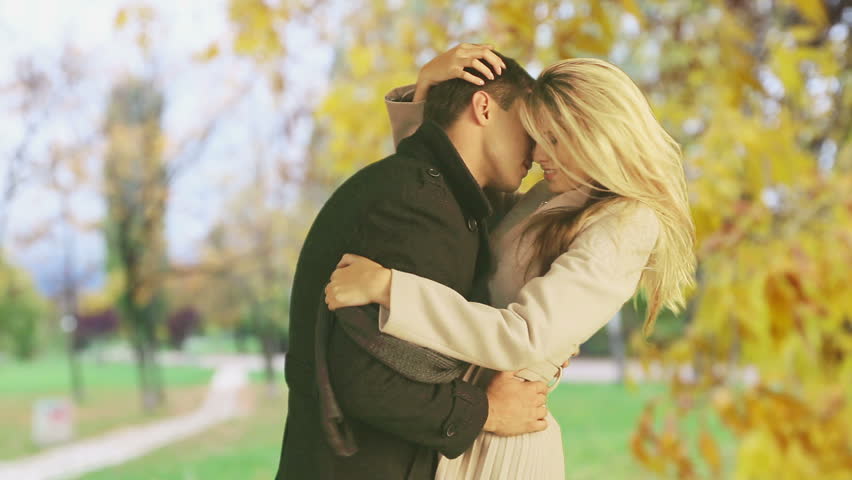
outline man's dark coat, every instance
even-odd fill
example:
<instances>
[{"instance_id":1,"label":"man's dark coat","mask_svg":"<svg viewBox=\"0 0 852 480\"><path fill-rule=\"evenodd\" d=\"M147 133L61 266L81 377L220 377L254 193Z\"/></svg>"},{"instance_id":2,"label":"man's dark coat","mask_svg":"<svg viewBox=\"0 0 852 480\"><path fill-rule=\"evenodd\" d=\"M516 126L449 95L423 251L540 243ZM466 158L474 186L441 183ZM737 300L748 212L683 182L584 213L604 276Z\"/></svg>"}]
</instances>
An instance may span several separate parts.
<instances>
[{"instance_id":1,"label":"man's dark coat","mask_svg":"<svg viewBox=\"0 0 852 480\"><path fill-rule=\"evenodd\" d=\"M465 451L481 431L489 410L484 390L459 380L444 384L427 384L410 381L368 354L350 339L338 325L332 328L327 346L329 375L335 394L358 447L357 453L348 457L337 456L330 449L320 423L314 367L315 323L319 304L324 301L324 288L343 253L361 254L388 267L422 276L445 284L466 297L483 301L484 280L489 268L488 238L484 220L492 213L489 202L443 130L427 120L415 134L401 142L396 153L359 171L334 192L315 220L302 248L293 284L290 311L290 344L286 362L286 377L289 388L289 406L277 480L367 479L372 480L424 480L433 478L438 452L452 459ZM356 314L379 316L374 305L361 308Z\"/></svg>"}]
</instances>

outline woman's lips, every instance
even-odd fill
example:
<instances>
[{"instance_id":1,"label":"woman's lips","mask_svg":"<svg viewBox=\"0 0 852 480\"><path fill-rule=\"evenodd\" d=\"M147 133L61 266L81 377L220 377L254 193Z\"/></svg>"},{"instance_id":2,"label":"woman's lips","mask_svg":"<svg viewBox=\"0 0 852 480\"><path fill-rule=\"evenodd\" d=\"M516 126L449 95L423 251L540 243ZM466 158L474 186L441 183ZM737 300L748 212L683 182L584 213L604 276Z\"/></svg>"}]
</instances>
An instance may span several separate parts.
<instances>
[{"instance_id":1,"label":"woman's lips","mask_svg":"<svg viewBox=\"0 0 852 480\"><path fill-rule=\"evenodd\" d=\"M558 173L558 170L550 167L551 166L545 165L541 165L542 168L544 172L544 175L545 179L550 180L556 177Z\"/></svg>"}]
</instances>

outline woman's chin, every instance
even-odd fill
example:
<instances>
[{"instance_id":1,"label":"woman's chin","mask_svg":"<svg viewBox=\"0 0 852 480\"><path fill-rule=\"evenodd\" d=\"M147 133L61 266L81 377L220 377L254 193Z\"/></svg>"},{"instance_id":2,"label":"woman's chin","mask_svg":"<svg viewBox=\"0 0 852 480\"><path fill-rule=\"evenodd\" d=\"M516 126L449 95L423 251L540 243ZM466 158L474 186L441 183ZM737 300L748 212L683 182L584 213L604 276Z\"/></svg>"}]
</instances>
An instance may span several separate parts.
<instances>
[{"instance_id":1,"label":"woman's chin","mask_svg":"<svg viewBox=\"0 0 852 480\"><path fill-rule=\"evenodd\" d=\"M545 175L544 179L547 184L548 188L551 193L559 194L571 191L578 188L582 185L576 182L572 179L562 174L557 173L552 175Z\"/></svg>"},{"instance_id":2,"label":"woman's chin","mask_svg":"<svg viewBox=\"0 0 852 480\"><path fill-rule=\"evenodd\" d=\"M562 183L556 179L549 179L545 178L545 181L550 192L553 193L562 193L566 190L562 187Z\"/></svg>"}]
</instances>

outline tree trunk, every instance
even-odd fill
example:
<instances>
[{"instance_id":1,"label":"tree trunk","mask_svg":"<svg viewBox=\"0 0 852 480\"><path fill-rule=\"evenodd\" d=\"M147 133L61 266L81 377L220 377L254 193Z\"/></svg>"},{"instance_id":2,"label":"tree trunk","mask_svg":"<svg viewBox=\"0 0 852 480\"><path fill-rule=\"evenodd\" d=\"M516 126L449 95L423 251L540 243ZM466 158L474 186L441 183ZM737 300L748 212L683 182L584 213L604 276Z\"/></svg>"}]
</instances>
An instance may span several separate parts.
<instances>
[{"instance_id":1,"label":"tree trunk","mask_svg":"<svg viewBox=\"0 0 852 480\"><path fill-rule=\"evenodd\" d=\"M64 222L64 240L63 245L64 249L63 264L63 290L65 317L63 321L69 320L72 324L67 332L67 351L73 398L77 404L84 402L84 388L80 364L75 343L77 329L79 328L77 297L77 288L75 274L74 252L75 248L74 236L69 227L70 209L67 195L63 195L62 212Z\"/></svg>"},{"instance_id":2,"label":"tree trunk","mask_svg":"<svg viewBox=\"0 0 852 480\"><path fill-rule=\"evenodd\" d=\"M69 333L67 342L68 342L67 348L69 371L71 382L73 398L76 404L84 403L85 397L81 368L74 344L74 337L73 333Z\"/></svg>"},{"instance_id":3,"label":"tree trunk","mask_svg":"<svg viewBox=\"0 0 852 480\"><path fill-rule=\"evenodd\" d=\"M622 323L622 312L618 310L613 319L607 325L607 330L611 355L616 365L616 382L623 384L626 377L626 349Z\"/></svg>"},{"instance_id":4,"label":"tree trunk","mask_svg":"<svg viewBox=\"0 0 852 480\"><path fill-rule=\"evenodd\" d=\"M277 339L275 335L275 331L270 322L266 319L266 333L261 340L263 346L264 368L268 391L270 396L276 396L278 392L275 376L274 363L274 356L277 351Z\"/></svg>"},{"instance_id":5,"label":"tree trunk","mask_svg":"<svg viewBox=\"0 0 852 480\"><path fill-rule=\"evenodd\" d=\"M275 382L274 359L274 355L277 349L275 345L276 341L273 328L271 324L263 313L261 307L256 302L252 307L252 317L253 329L260 346L264 362L264 372L267 385L267 389L270 396L277 396L277 386Z\"/></svg>"},{"instance_id":6,"label":"tree trunk","mask_svg":"<svg viewBox=\"0 0 852 480\"><path fill-rule=\"evenodd\" d=\"M150 412L156 409L160 405L161 395L157 391L157 375L153 348L152 348L144 319L140 319L138 315L134 315L134 349L139 377L139 388L142 407L144 412Z\"/></svg>"},{"instance_id":7,"label":"tree trunk","mask_svg":"<svg viewBox=\"0 0 852 480\"><path fill-rule=\"evenodd\" d=\"M150 411L150 401L147 394L149 390L148 384L147 365L147 355L143 337L137 326L134 326L133 341L133 349L136 362L138 377L138 381L140 400L143 411Z\"/></svg>"},{"instance_id":8,"label":"tree trunk","mask_svg":"<svg viewBox=\"0 0 852 480\"><path fill-rule=\"evenodd\" d=\"M164 404L166 400L165 391L162 378L162 372L156 356L158 351L158 344L156 334L155 326L150 316L145 317L146 343L148 351L148 362L150 386L151 394L154 398L155 408Z\"/></svg>"},{"instance_id":9,"label":"tree trunk","mask_svg":"<svg viewBox=\"0 0 852 480\"><path fill-rule=\"evenodd\" d=\"M145 358L143 366L143 375L145 379L145 386L142 393L143 409L147 412L153 412L159 405L158 397L153 384L153 369L151 351L147 346L143 346L143 357Z\"/></svg>"}]
</instances>

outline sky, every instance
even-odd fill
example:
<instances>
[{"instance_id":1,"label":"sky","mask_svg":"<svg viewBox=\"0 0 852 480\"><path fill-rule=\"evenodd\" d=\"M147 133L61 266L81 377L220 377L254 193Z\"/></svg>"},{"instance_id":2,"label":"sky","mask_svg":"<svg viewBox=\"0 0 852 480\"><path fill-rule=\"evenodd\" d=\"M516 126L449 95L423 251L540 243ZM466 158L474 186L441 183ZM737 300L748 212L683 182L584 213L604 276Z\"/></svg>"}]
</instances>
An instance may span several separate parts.
<instances>
[{"instance_id":1,"label":"sky","mask_svg":"<svg viewBox=\"0 0 852 480\"><path fill-rule=\"evenodd\" d=\"M269 169L283 157L294 163L303 160L312 125L299 124L293 135L282 141L281 122L292 109L323 96L327 88L333 50L318 40L310 29L296 25L288 26L285 40L289 52L287 70L292 72L283 97L272 96L267 81L252 62L227 53L232 33L225 0L149 0L144 3L153 7L158 18L152 31L152 61L146 61L134 43L135 25L117 32L113 22L120 8L140 2L109 0L0 0L0 171L5 175L7 164L29 121L40 118L37 138L30 151L36 159L45 155L48 145L58 140L72 141L99 131L111 85L126 75L154 75L163 90L166 101L162 127L174 145L206 125L223 104L230 105L200 159L173 185L166 224L170 258L179 263L192 263L209 228L224 213L226 198L252 180L255 160L259 154ZM42 292L52 294L59 279L69 232L73 237L73 264L89 288L99 287L105 248L101 232L64 229L56 220L61 208L60 196L35 181L25 182L9 209L8 227L3 244L7 258L32 272ZM2 87L9 84L19 59L27 58L46 71L54 82L60 81L59 59L64 49L70 46L77 52L84 75L82 81L72 89L57 88L38 100L37 117L25 116L16 108L17 96ZM87 222L101 219L106 206L95 188L77 188L69 199L75 217ZM209 63L192 62L192 56L204 50L213 41L219 41L225 52ZM27 245L17 240L44 227L51 232L36 243ZM89 174L96 177L101 169L101 154L95 154L89 161ZM311 72L310 81L303 81L305 71ZM6 178L0 178L1 189Z\"/></svg>"}]
</instances>

